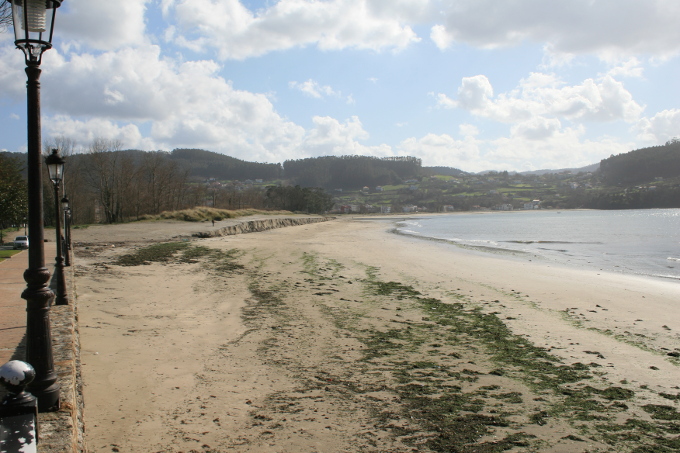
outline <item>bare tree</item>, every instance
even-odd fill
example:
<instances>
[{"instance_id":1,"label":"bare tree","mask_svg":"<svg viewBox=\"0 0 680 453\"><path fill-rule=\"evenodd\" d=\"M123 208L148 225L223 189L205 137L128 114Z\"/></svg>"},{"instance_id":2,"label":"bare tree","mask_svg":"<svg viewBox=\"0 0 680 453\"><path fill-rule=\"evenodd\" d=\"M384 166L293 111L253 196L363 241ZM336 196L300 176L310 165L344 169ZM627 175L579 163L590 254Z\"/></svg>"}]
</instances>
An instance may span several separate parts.
<instances>
[{"instance_id":1,"label":"bare tree","mask_svg":"<svg viewBox=\"0 0 680 453\"><path fill-rule=\"evenodd\" d=\"M123 220L119 218L121 197L120 188L121 154L117 152L122 146L120 141L95 138L90 145L88 150L87 159L83 172L86 182L95 193L103 211L106 223L114 223Z\"/></svg>"},{"instance_id":2,"label":"bare tree","mask_svg":"<svg viewBox=\"0 0 680 453\"><path fill-rule=\"evenodd\" d=\"M62 157L66 158L71 156L77 152L77 142L73 139L69 137L61 136L57 136L45 141L44 146L43 144L44 151L48 156L52 149L59 149L60 153Z\"/></svg>"},{"instance_id":3,"label":"bare tree","mask_svg":"<svg viewBox=\"0 0 680 453\"><path fill-rule=\"evenodd\" d=\"M0 3L0 32L4 32L10 28L11 28L12 20L11 3L7 0L2 0Z\"/></svg>"}]
</instances>

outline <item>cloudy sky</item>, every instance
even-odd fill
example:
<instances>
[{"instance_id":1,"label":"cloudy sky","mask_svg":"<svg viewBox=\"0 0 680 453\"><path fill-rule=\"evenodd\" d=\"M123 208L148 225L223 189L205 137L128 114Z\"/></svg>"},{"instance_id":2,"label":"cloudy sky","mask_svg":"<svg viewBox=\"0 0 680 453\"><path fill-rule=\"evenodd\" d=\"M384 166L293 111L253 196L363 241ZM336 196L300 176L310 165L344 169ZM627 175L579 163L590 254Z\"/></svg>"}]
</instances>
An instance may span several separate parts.
<instances>
[{"instance_id":1,"label":"cloudy sky","mask_svg":"<svg viewBox=\"0 0 680 453\"><path fill-rule=\"evenodd\" d=\"M610 155L659 144L680 135L680 2L676 0L137 0L116 1L65 0L56 17L55 47L43 56L42 92L43 140L64 135L85 148L94 138L117 139L127 148L170 151L175 148L202 148L250 161L271 162L326 155L418 156L425 165L453 166L466 171L552 169L586 166ZM26 100L23 54L14 48L12 31L0 34L0 150L26 151Z\"/></svg>"}]
</instances>

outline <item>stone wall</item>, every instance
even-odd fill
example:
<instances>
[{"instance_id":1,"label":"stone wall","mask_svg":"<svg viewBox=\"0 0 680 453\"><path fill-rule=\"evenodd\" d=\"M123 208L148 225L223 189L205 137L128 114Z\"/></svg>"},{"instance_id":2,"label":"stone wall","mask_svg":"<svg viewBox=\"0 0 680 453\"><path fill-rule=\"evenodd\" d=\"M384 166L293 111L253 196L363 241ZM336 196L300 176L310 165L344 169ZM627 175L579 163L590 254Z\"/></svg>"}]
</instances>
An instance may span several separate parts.
<instances>
[{"instance_id":1,"label":"stone wall","mask_svg":"<svg viewBox=\"0 0 680 453\"><path fill-rule=\"evenodd\" d=\"M40 413L38 418L39 424L39 437L38 452L43 453L83 453L87 451L84 441L82 384L80 377L80 358L79 337L77 321L77 296L74 281L73 267L64 267L67 284L67 291L70 301L69 305L51 305L50 315L54 362L60 386L60 410L56 412ZM56 289L52 281L52 291Z\"/></svg>"},{"instance_id":2,"label":"stone wall","mask_svg":"<svg viewBox=\"0 0 680 453\"><path fill-rule=\"evenodd\" d=\"M195 233L191 236L202 238L226 236L231 235L264 231L278 228L308 224L322 222L335 219L335 217L293 217L291 218L276 218L247 221L237 224L217 229L213 231Z\"/></svg>"}]
</instances>

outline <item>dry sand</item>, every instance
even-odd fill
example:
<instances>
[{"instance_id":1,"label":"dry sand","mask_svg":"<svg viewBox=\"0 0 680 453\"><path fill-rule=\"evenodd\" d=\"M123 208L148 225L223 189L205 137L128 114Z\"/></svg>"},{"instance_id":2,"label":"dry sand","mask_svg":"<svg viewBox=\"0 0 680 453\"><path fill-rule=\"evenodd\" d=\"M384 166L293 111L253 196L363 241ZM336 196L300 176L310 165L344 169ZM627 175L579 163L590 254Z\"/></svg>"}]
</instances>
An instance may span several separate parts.
<instances>
[{"instance_id":1,"label":"dry sand","mask_svg":"<svg viewBox=\"0 0 680 453\"><path fill-rule=\"evenodd\" d=\"M135 266L114 265L116 258L137 251L151 239L168 240L198 226L171 222L90 228L74 231L77 287L87 442L91 452L334 452L477 451L623 452L647 445L647 451L678 451L678 353L680 349L680 284L488 256L387 233L389 223L345 218L323 223L190 242L191 257L180 252L169 262Z\"/></svg>"}]
</instances>

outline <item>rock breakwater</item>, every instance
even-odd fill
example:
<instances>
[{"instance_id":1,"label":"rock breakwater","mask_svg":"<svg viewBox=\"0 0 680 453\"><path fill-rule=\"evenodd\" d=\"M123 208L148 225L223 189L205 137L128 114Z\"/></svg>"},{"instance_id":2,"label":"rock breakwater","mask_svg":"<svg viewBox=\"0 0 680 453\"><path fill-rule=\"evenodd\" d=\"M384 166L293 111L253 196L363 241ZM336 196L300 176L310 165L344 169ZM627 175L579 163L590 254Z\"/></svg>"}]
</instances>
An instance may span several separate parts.
<instances>
[{"instance_id":1,"label":"rock breakwater","mask_svg":"<svg viewBox=\"0 0 680 453\"><path fill-rule=\"evenodd\" d=\"M240 223L209 231L193 233L191 236L201 238L218 237L232 235L264 231L279 228L309 224L327 221L336 219L334 217L292 217L288 218L278 218L255 220Z\"/></svg>"}]
</instances>

